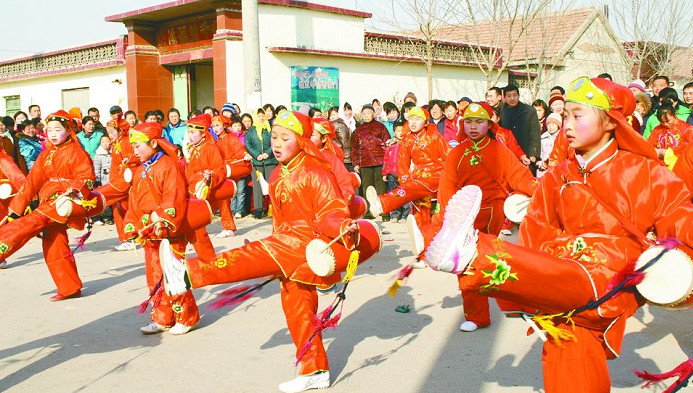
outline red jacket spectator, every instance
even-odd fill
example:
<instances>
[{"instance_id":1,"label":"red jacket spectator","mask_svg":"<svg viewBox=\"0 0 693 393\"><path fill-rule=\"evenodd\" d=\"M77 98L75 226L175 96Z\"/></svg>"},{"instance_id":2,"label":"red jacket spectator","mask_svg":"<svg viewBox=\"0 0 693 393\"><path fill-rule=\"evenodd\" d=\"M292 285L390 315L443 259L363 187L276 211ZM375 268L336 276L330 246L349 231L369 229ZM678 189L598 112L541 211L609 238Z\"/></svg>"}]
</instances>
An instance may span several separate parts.
<instances>
[{"instance_id":1,"label":"red jacket spectator","mask_svg":"<svg viewBox=\"0 0 693 393\"><path fill-rule=\"evenodd\" d=\"M387 174L398 176L398 168L397 170L399 152L400 148L400 144L399 142L387 147L385 150L384 160L382 174L384 176L389 175Z\"/></svg>"},{"instance_id":2,"label":"red jacket spectator","mask_svg":"<svg viewBox=\"0 0 693 393\"><path fill-rule=\"evenodd\" d=\"M376 120L359 125L354 132L352 141L351 152L351 158L354 166L367 167L382 165L383 163L386 142L390 139L389 133L384 125Z\"/></svg>"},{"instance_id":3,"label":"red jacket spectator","mask_svg":"<svg viewBox=\"0 0 693 393\"><path fill-rule=\"evenodd\" d=\"M455 116L452 120L445 118L445 121L443 137L448 143L452 140L456 140L459 132L459 120L460 120L459 116Z\"/></svg>"}]
</instances>

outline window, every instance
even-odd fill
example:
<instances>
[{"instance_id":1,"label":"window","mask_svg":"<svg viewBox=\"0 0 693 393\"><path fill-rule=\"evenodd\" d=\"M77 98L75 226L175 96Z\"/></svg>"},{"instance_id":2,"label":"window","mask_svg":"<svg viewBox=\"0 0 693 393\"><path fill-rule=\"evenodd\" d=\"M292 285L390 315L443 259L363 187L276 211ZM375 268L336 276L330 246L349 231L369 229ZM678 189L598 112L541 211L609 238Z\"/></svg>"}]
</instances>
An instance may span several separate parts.
<instances>
[{"instance_id":1,"label":"window","mask_svg":"<svg viewBox=\"0 0 693 393\"><path fill-rule=\"evenodd\" d=\"M89 93L89 87L84 88L66 89L62 90L62 107L68 109L75 107L77 107L81 109L83 113L86 113L86 109L90 108Z\"/></svg>"},{"instance_id":2,"label":"window","mask_svg":"<svg viewBox=\"0 0 693 393\"><path fill-rule=\"evenodd\" d=\"M531 83L536 78L533 76L528 77L526 73L514 74L516 73L510 73L508 77L508 83L516 86L519 88L532 89Z\"/></svg>"},{"instance_id":3,"label":"window","mask_svg":"<svg viewBox=\"0 0 693 393\"><path fill-rule=\"evenodd\" d=\"M5 101L6 115L12 117L13 117L15 113L20 111L21 110L20 105L20 97L19 95L15 95L13 96L6 96L4 97Z\"/></svg>"}]
</instances>

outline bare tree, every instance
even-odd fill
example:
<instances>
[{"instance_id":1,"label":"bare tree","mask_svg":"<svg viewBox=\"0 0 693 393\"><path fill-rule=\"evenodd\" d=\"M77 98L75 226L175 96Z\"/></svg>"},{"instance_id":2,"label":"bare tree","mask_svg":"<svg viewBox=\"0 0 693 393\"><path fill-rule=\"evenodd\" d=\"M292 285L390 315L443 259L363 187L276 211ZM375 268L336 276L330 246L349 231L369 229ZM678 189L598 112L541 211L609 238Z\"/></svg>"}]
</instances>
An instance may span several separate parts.
<instances>
[{"instance_id":1,"label":"bare tree","mask_svg":"<svg viewBox=\"0 0 693 393\"><path fill-rule=\"evenodd\" d=\"M691 7L690 1L684 0L671 0L664 2L653 0L611 0L610 5L609 19L614 23L618 34L625 43L624 45L629 54L634 77L649 82L656 74L668 74L672 71L673 55L682 48L690 47L693 42L693 29Z\"/></svg>"},{"instance_id":2,"label":"bare tree","mask_svg":"<svg viewBox=\"0 0 693 393\"><path fill-rule=\"evenodd\" d=\"M375 0L372 4L378 23L388 26L402 36L420 57L425 65L427 74L428 101L433 98L433 65L437 58L437 49L440 29L449 25L451 20L454 20L456 11L456 2L452 0L390 0L388 10L382 10L383 5L387 6L387 3Z\"/></svg>"},{"instance_id":3,"label":"bare tree","mask_svg":"<svg viewBox=\"0 0 693 393\"><path fill-rule=\"evenodd\" d=\"M453 36L471 44L473 61L486 76L488 88L495 86L506 71L514 56L516 47L539 14L548 10L552 0L466 0L458 3L464 11L453 15L458 18L456 26L451 26L446 32L449 37Z\"/></svg>"}]
</instances>

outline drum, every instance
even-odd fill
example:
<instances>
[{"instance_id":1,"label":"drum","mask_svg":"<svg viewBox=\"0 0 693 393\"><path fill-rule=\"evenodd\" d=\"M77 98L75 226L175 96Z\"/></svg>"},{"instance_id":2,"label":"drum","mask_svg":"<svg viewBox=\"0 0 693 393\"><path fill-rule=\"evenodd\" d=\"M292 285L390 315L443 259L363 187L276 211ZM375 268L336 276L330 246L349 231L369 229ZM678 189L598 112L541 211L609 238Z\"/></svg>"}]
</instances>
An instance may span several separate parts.
<instances>
[{"instance_id":1,"label":"drum","mask_svg":"<svg viewBox=\"0 0 693 393\"><path fill-rule=\"evenodd\" d=\"M225 181L221 183L218 187L210 191L206 199L212 201L220 201L229 199L235 197L237 189L236 184L233 180L226 179Z\"/></svg>"},{"instance_id":2,"label":"drum","mask_svg":"<svg viewBox=\"0 0 693 393\"><path fill-rule=\"evenodd\" d=\"M352 200L348 207L350 214L350 218L355 220L363 218L367 210L367 204L365 200L361 197L357 195L354 195Z\"/></svg>"},{"instance_id":3,"label":"drum","mask_svg":"<svg viewBox=\"0 0 693 393\"><path fill-rule=\"evenodd\" d=\"M511 221L518 224L522 222L527 213L527 208L531 198L523 194L512 194L505 200L503 209L506 217Z\"/></svg>"},{"instance_id":4,"label":"drum","mask_svg":"<svg viewBox=\"0 0 693 393\"><path fill-rule=\"evenodd\" d=\"M322 277L326 277L338 272L345 272L351 252L339 241L335 243L326 249L328 243L323 239L314 239L306 246L306 261L311 270L317 275ZM382 236L378 226L373 222L369 220L358 220L359 231L356 237L355 249L359 251L359 264L370 258L382 248Z\"/></svg>"},{"instance_id":5,"label":"drum","mask_svg":"<svg viewBox=\"0 0 693 393\"><path fill-rule=\"evenodd\" d=\"M130 183L132 182L133 174L132 170L129 168L125 168L123 172L123 180L124 178L125 182Z\"/></svg>"},{"instance_id":6,"label":"drum","mask_svg":"<svg viewBox=\"0 0 693 393\"><path fill-rule=\"evenodd\" d=\"M653 264L645 270L645 277L636 287L640 294L650 303L663 307L673 309L684 309L693 307L693 269L693 262L690 256L691 250L684 247L678 247L667 250L662 246L654 246L643 252L636 262L636 269L639 269L663 252L665 253Z\"/></svg>"},{"instance_id":7,"label":"drum","mask_svg":"<svg viewBox=\"0 0 693 393\"><path fill-rule=\"evenodd\" d=\"M13 194L12 196L13 190L12 186L8 181L4 181L0 183L0 199L4 200L8 199L13 196Z\"/></svg>"},{"instance_id":8,"label":"drum","mask_svg":"<svg viewBox=\"0 0 693 393\"><path fill-rule=\"evenodd\" d=\"M257 178L259 183L260 183L262 194L266 196L269 195L269 185L267 181L265 179L263 175L260 171L256 171Z\"/></svg>"},{"instance_id":9,"label":"drum","mask_svg":"<svg viewBox=\"0 0 693 393\"><path fill-rule=\"evenodd\" d=\"M230 165L228 164L226 164L226 177L229 178L231 177L232 173L232 169Z\"/></svg>"},{"instance_id":10,"label":"drum","mask_svg":"<svg viewBox=\"0 0 693 393\"><path fill-rule=\"evenodd\" d=\"M206 200L190 199L188 202L187 211L182 224L182 231L194 231L204 227L211 223L213 216L212 210L209 204Z\"/></svg>"},{"instance_id":11,"label":"drum","mask_svg":"<svg viewBox=\"0 0 693 393\"><path fill-rule=\"evenodd\" d=\"M93 191L85 198L79 198L75 196L61 195L56 198L54 202L55 212L61 217L92 217L97 216L103 213L106 207L106 198L101 194Z\"/></svg>"},{"instance_id":12,"label":"drum","mask_svg":"<svg viewBox=\"0 0 693 393\"><path fill-rule=\"evenodd\" d=\"M196 183L194 190L194 194L195 198L202 200L206 200L209 193L209 187L206 181L205 180L201 180Z\"/></svg>"},{"instance_id":13,"label":"drum","mask_svg":"<svg viewBox=\"0 0 693 393\"><path fill-rule=\"evenodd\" d=\"M353 188L356 189L360 187L361 183L361 180L360 175L354 172L349 172L351 179L351 183Z\"/></svg>"}]
</instances>

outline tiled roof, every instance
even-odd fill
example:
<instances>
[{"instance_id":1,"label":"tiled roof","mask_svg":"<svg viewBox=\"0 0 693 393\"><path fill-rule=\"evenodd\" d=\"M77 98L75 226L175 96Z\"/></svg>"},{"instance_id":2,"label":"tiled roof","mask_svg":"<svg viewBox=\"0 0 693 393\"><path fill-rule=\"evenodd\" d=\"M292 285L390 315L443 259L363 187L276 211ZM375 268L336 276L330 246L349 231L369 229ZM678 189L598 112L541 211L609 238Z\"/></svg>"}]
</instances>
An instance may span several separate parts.
<instances>
[{"instance_id":1,"label":"tiled roof","mask_svg":"<svg viewBox=\"0 0 693 393\"><path fill-rule=\"evenodd\" d=\"M528 59L535 59L541 56L551 58L561 54L561 50L569 43L577 38L583 29L587 27L592 20L598 16L599 12L596 8L584 8L575 10L538 14L523 32L521 27L523 23L520 17L513 22L509 19L494 21L489 20L466 24L453 25L440 28L436 39L466 42L471 42L502 49L505 63ZM510 44L517 39L517 43L510 54Z\"/></svg>"}]
</instances>

